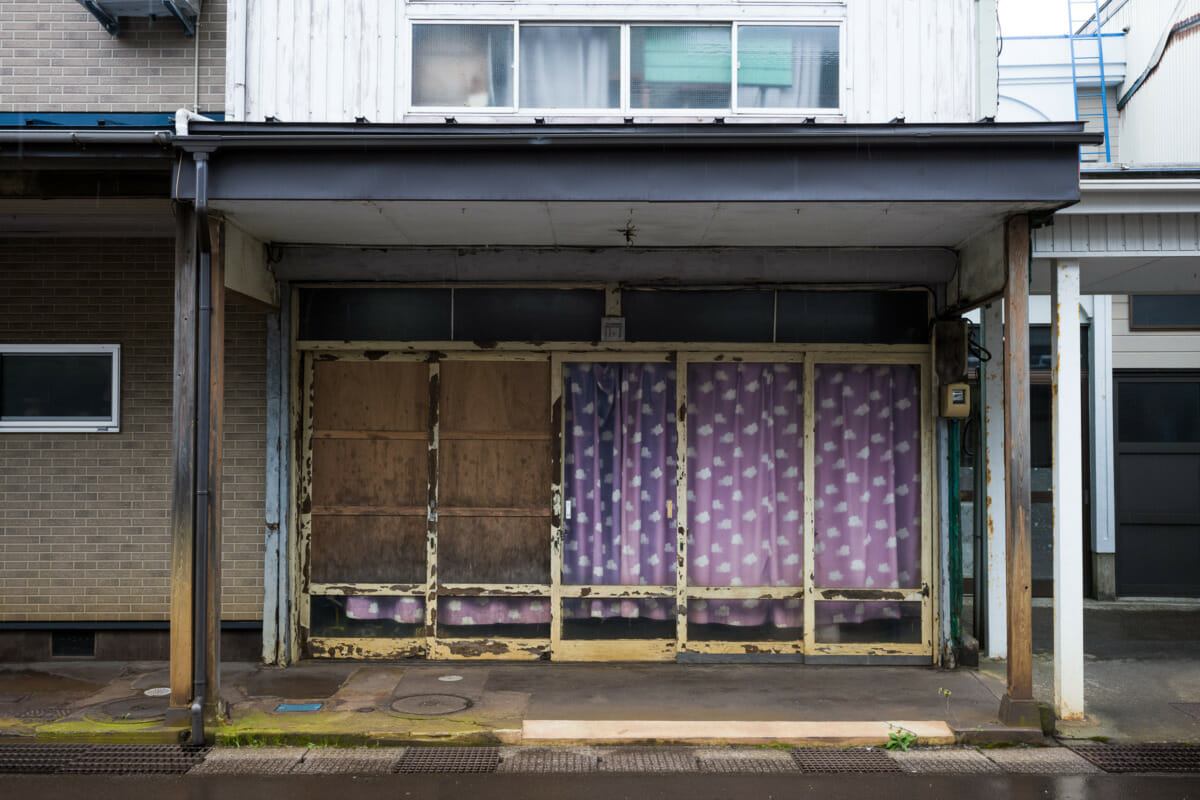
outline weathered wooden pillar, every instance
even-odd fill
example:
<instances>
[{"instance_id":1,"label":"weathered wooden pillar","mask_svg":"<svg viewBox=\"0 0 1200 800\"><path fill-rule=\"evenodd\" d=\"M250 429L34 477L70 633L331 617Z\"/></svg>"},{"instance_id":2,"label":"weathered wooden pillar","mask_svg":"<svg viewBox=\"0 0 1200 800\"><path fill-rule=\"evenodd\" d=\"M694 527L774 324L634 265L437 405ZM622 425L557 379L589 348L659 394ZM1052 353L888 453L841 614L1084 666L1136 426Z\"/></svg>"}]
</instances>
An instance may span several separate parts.
<instances>
[{"instance_id":1,"label":"weathered wooden pillar","mask_svg":"<svg viewBox=\"0 0 1200 800\"><path fill-rule=\"evenodd\" d=\"M211 251L210 285L211 294L209 387L210 395L208 434L209 438L209 494L207 578L207 607L205 612L208 683L207 706L214 709L219 701L221 619L220 604L222 536L222 481L224 424L225 282L223 225L214 219L210 223Z\"/></svg>"},{"instance_id":2,"label":"weathered wooden pillar","mask_svg":"<svg viewBox=\"0 0 1200 800\"><path fill-rule=\"evenodd\" d=\"M1055 262L1052 268L1053 360L1052 389L1053 470L1054 682L1055 711L1060 720L1082 719L1084 715L1083 558L1083 463L1080 430L1081 389L1080 328L1080 275L1078 262Z\"/></svg>"},{"instance_id":3,"label":"weathered wooden pillar","mask_svg":"<svg viewBox=\"0 0 1200 800\"><path fill-rule=\"evenodd\" d=\"M190 206L179 204L176 208L174 357L173 364L173 466L171 515L170 519L172 548L170 579L170 707L184 709L190 703L192 692L192 646L194 535L196 400L197 275L195 214Z\"/></svg>"},{"instance_id":4,"label":"weathered wooden pillar","mask_svg":"<svg viewBox=\"0 0 1200 800\"><path fill-rule=\"evenodd\" d=\"M1007 593L1008 635L1007 686L1000 708L1000 720L1010 726L1037 727L1040 723L1038 709L1032 693L1031 503L1031 484L1028 325L1030 238L1028 218L1021 214L1009 220L1006 229L1007 280L1004 295L1004 409L1007 456Z\"/></svg>"}]
</instances>

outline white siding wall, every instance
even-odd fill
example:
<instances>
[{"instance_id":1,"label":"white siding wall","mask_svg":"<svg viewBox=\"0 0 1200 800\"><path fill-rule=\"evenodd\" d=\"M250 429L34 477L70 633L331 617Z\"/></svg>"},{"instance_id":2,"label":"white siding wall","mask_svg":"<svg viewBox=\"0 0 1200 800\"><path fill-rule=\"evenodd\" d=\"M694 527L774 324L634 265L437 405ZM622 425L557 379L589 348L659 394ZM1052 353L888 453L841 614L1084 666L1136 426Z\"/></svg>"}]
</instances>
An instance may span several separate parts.
<instances>
[{"instance_id":1,"label":"white siding wall","mask_svg":"<svg viewBox=\"0 0 1200 800\"><path fill-rule=\"evenodd\" d=\"M1089 131L1103 132L1104 128L1103 110L1100 98L1095 96L1100 88L1096 86L1080 86L1078 92L1078 110L1080 117L1085 123L1085 128ZM1115 88L1111 87L1106 90L1107 98L1108 130L1108 139L1110 147L1110 158L1113 163L1121 162L1119 149L1120 139L1120 127L1116 103L1119 96ZM1104 147L1084 147L1085 152L1098 152L1100 157L1089 160L1103 161Z\"/></svg>"},{"instance_id":2,"label":"white siding wall","mask_svg":"<svg viewBox=\"0 0 1200 800\"><path fill-rule=\"evenodd\" d=\"M348 121L361 116L373 122L404 121L408 94L409 21L417 19L506 19L650 21L767 21L844 20L843 91L845 121L856 123L886 122L901 114L910 122L967 122L976 120L976 10L981 4L973 0L846 0L842 2L776 2L708 0L686 3L661 0L636 4L604 1L587 3L453 2L407 2L403 0L252 0L248 2L244 89L232 69L229 84L231 119L244 107L244 120L260 120L271 115L285 121Z\"/></svg>"},{"instance_id":3,"label":"white siding wall","mask_svg":"<svg viewBox=\"0 0 1200 800\"><path fill-rule=\"evenodd\" d=\"M1112 298L1113 369L1200 369L1200 331L1151 332L1143 331L1130 331L1129 326L1129 296L1117 295Z\"/></svg>"},{"instance_id":4,"label":"white siding wall","mask_svg":"<svg viewBox=\"0 0 1200 800\"><path fill-rule=\"evenodd\" d=\"M1122 160L1131 164L1166 163L1175 164L1200 163L1200 104L1194 102L1196 80L1200 73L1200 32L1193 30L1176 37L1166 50L1158 67L1132 98L1121 114ZM1184 0L1174 14L1178 0L1132 0L1118 16L1120 25L1128 25L1126 82L1118 89L1121 94L1127 92L1146 69L1163 34L1174 24L1200 12L1200 0Z\"/></svg>"}]
</instances>

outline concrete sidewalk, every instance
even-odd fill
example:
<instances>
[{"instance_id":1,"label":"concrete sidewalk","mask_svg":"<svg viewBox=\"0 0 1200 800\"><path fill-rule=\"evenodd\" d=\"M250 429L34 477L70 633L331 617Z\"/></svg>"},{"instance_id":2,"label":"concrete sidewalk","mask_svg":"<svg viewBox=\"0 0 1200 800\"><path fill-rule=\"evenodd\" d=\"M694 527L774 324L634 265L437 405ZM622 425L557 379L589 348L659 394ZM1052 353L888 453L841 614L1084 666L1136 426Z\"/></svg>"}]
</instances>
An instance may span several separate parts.
<instances>
[{"instance_id":1,"label":"concrete sidewalk","mask_svg":"<svg viewBox=\"0 0 1200 800\"><path fill-rule=\"evenodd\" d=\"M1041 731L1004 728L996 722L1006 665L985 659L979 669L942 670L930 667L833 666L770 664L585 664L417 661L389 663L309 661L284 669L236 662L224 664L221 689L229 716L210 733L223 744L661 744L883 744L896 729L912 730L921 744L1043 742ZM1087 603L1085 629L1088 719L1080 723L1057 722L1058 738L1123 743L1200 742L1200 608L1195 604ZM167 664L160 662L63 661L0 666L0 741L179 742L182 730L165 724ZM1035 603L1035 698L1046 703L1053 701L1049 603Z\"/></svg>"}]
</instances>

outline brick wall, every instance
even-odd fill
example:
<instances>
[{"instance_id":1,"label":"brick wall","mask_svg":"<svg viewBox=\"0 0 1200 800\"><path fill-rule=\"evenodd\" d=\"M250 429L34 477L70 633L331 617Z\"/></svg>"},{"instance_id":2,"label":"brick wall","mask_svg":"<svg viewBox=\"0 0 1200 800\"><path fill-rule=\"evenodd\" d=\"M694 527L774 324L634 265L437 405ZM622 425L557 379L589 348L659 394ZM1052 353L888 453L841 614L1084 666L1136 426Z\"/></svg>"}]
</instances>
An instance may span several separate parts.
<instances>
[{"instance_id":1,"label":"brick wall","mask_svg":"<svg viewBox=\"0 0 1200 800\"><path fill-rule=\"evenodd\" d=\"M181 24L165 15L152 22L145 18L121 18L122 33L114 38L75 0L0 0L0 112L172 112L181 107L192 107L197 75L194 63L196 39L184 36ZM219 113L224 107L226 0L206 0L199 22L199 110Z\"/></svg>"},{"instance_id":2,"label":"brick wall","mask_svg":"<svg viewBox=\"0 0 1200 800\"><path fill-rule=\"evenodd\" d=\"M91 621L166 620L169 616L170 510L173 328L173 243L168 240L96 240L11 239L0 242L0 341L7 343L117 343L121 345L121 432L114 434L0 434L0 621L83 620ZM265 319L262 313L229 305L227 315L227 383L224 487L223 616L227 619L261 619L264 514L265 424Z\"/></svg>"}]
</instances>

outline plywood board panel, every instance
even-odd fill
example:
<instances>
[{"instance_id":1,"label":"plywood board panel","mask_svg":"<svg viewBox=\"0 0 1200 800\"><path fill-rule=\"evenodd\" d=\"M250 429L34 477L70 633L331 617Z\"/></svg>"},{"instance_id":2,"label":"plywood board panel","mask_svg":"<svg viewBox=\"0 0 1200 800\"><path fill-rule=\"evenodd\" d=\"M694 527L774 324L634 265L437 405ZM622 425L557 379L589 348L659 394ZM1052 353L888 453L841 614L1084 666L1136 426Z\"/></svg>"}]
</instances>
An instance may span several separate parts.
<instances>
[{"instance_id":1,"label":"plywood board panel","mask_svg":"<svg viewBox=\"0 0 1200 800\"><path fill-rule=\"evenodd\" d=\"M531 441L497 441L443 440L439 491L441 505L445 507L523 507L550 510L551 442L547 439Z\"/></svg>"},{"instance_id":2,"label":"plywood board panel","mask_svg":"<svg viewBox=\"0 0 1200 800\"><path fill-rule=\"evenodd\" d=\"M442 364L442 392L441 423L444 432L525 432L550 433L549 396L550 367L548 356L544 362L470 361L447 361Z\"/></svg>"},{"instance_id":3,"label":"plywood board panel","mask_svg":"<svg viewBox=\"0 0 1200 800\"><path fill-rule=\"evenodd\" d=\"M321 361L314 363L314 429L321 430L427 431L428 422L428 366L420 362Z\"/></svg>"},{"instance_id":4,"label":"plywood board panel","mask_svg":"<svg viewBox=\"0 0 1200 800\"><path fill-rule=\"evenodd\" d=\"M427 445L425 441L397 440L315 439L313 443L313 502L315 506L425 506L427 493Z\"/></svg>"},{"instance_id":5,"label":"plywood board panel","mask_svg":"<svg viewBox=\"0 0 1200 800\"><path fill-rule=\"evenodd\" d=\"M442 581L457 583L550 583L550 521L548 517L481 517L447 516L439 519L439 573Z\"/></svg>"},{"instance_id":6,"label":"plywood board panel","mask_svg":"<svg viewBox=\"0 0 1200 800\"><path fill-rule=\"evenodd\" d=\"M338 583L367 582L421 584L426 580L425 553L425 516L356 516L352 517L313 515L311 541L311 583Z\"/></svg>"}]
</instances>

